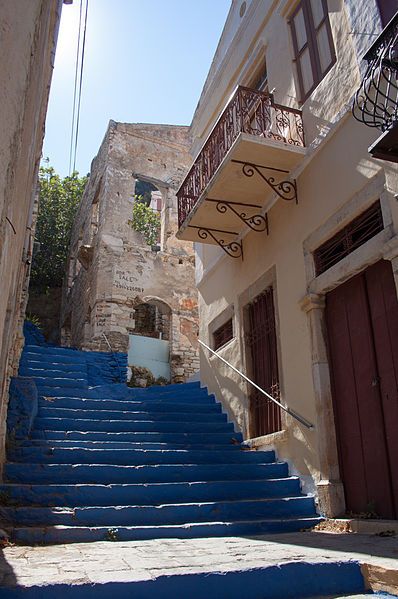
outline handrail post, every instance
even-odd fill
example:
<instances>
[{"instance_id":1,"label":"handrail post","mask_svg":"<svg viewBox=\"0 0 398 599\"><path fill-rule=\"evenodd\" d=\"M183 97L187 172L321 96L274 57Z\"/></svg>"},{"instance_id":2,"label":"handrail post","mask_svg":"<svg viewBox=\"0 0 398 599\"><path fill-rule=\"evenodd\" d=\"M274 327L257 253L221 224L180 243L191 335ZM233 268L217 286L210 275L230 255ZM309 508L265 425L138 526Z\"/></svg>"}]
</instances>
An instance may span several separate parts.
<instances>
[{"instance_id":1,"label":"handrail post","mask_svg":"<svg viewBox=\"0 0 398 599\"><path fill-rule=\"evenodd\" d=\"M259 391L283 410L303 425L310 430L314 430L315 426L308 420L304 417L299 414L289 407L285 406L274 398L250 379L243 373L231 364L221 356L202 341L198 339L199 344L205 348L211 353L224 363L235 372L240 375L243 379Z\"/></svg>"}]
</instances>

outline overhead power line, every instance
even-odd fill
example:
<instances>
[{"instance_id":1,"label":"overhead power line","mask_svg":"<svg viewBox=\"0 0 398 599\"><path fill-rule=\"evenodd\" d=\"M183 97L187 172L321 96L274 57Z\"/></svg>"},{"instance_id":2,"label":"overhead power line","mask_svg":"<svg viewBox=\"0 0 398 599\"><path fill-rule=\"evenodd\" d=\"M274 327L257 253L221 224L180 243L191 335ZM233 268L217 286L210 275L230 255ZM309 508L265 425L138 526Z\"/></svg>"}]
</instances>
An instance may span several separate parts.
<instances>
[{"instance_id":1,"label":"overhead power line","mask_svg":"<svg viewBox=\"0 0 398 599\"><path fill-rule=\"evenodd\" d=\"M75 66L75 73L72 118L69 163L69 176L76 168L76 162L78 141L82 88L86 38L88 11L88 0L85 0L84 26L82 28L83 14L83 4L84 0L80 0L79 22L77 48Z\"/></svg>"}]
</instances>

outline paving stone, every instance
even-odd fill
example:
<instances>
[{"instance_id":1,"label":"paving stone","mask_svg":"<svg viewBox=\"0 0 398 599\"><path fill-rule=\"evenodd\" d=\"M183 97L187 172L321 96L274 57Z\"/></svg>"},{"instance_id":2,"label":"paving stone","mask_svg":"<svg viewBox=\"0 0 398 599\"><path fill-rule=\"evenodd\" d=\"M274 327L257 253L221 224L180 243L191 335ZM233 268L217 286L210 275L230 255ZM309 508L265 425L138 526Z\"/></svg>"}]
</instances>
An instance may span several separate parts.
<instances>
[{"instance_id":1,"label":"paving stone","mask_svg":"<svg viewBox=\"0 0 398 599\"><path fill-rule=\"evenodd\" d=\"M186 541L179 539L164 541L160 539L139 542L102 542L91 544L76 544L59 546L31 547L6 547L3 551L4 558L0 563L0 585L12 585L58 584L73 581L80 583L88 580L92 582L149 580L164 575L169 576L205 572L230 572L294 562L323 563L355 561L371 564L398 571L398 545L396 539L354 534L335 534L315 532L305 532L248 538L202 538ZM10 567L16 581L10 581Z\"/></svg>"}]
</instances>

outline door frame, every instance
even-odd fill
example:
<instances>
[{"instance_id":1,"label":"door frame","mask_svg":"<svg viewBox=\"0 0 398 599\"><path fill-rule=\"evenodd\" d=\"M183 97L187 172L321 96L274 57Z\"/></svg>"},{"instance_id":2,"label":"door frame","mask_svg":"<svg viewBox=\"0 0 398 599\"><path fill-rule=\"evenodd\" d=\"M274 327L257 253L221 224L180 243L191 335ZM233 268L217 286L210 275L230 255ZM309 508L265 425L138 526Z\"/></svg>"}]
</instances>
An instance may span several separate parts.
<instances>
[{"instance_id":1,"label":"door frame","mask_svg":"<svg viewBox=\"0 0 398 599\"><path fill-rule=\"evenodd\" d=\"M301 308L307 315L310 334L312 372L316 418L317 448L319 459L319 478L316 484L321 512L328 517L335 517L344 514L346 510L343 485L339 465L331 385L331 377L326 338L325 294L381 259L390 260L398 296L398 235L394 234L390 202L395 201L392 196L385 188L384 174L380 173L365 188L355 195L303 242L307 287L307 293L300 302ZM384 229L367 242L320 275L316 276L313 255L314 250L372 205L379 198L383 217Z\"/></svg>"}]
</instances>

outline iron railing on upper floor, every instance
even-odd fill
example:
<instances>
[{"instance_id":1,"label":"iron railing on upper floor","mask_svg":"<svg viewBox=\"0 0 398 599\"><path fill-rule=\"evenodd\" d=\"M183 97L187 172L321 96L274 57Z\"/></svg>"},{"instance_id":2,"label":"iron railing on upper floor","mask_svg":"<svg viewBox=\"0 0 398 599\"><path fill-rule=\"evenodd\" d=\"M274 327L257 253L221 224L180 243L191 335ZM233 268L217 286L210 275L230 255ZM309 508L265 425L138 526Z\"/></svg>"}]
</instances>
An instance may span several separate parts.
<instances>
[{"instance_id":1,"label":"iron railing on upper floor","mask_svg":"<svg viewBox=\"0 0 398 599\"><path fill-rule=\"evenodd\" d=\"M398 119L398 11L368 50L364 57L368 65L360 86L355 96L353 106L353 116L359 121L370 127L377 128L384 132L393 127Z\"/></svg>"},{"instance_id":2,"label":"iron railing on upper floor","mask_svg":"<svg viewBox=\"0 0 398 599\"><path fill-rule=\"evenodd\" d=\"M274 103L272 95L257 90L239 86L219 118L177 193L178 203L178 221L180 227L186 219L217 170L240 133L244 133L269 139L291 145L304 147L304 132L301 111Z\"/></svg>"}]
</instances>

